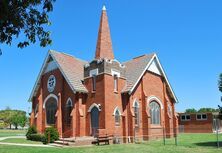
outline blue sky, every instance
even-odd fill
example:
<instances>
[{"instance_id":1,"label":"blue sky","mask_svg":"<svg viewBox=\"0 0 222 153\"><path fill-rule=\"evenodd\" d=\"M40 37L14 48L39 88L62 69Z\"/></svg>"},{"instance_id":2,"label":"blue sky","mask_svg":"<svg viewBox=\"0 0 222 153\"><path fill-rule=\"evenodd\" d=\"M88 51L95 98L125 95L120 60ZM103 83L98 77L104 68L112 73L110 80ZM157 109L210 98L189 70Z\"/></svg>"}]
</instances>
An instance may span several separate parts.
<instances>
[{"instance_id":1,"label":"blue sky","mask_svg":"<svg viewBox=\"0 0 222 153\"><path fill-rule=\"evenodd\" d=\"M104 3L106 5L111 31L114 52L116 59L123 62L139 55L156 52L164 68L174 90L179 100L177 106L177 111L183 111L187 108L216 107L220 102L220 94L217 87L218 74L222 72L222 8L222 0L216 0L212 1L206 0L189 0L183 1L173 0L169 1L163 0L104 0L100 1L96 0L68 1L57 1L54 6L54 10L50 15L52 23L49 29L52 33L53 45L45 48L41 48L38 43L23 49L16 48L16 42L9 46L0 44L4 54L0 58L0 110L8 106L14 109L24 109L26 112L31 105L27 101L48 50L51 49L68 53L88 61L93 59L95 50L101 10Z\"/></svg>"}]
</instances>

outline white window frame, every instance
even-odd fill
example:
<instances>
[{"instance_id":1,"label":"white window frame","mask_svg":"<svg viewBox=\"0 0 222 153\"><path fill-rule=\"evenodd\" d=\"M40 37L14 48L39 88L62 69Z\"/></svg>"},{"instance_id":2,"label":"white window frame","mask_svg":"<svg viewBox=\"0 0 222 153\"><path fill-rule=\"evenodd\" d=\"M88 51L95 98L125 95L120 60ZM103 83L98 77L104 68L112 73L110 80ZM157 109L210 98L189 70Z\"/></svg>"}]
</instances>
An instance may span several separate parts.
<instances>
[{"instance_id":1,"label":"white window frame","mask_svg":"<svg viewBox=\"0 0 222 153\"><path fill-rule=\"evenodd\" d=\"M184 114L180 116L182 122L183 121L190 121L191 119L191 115L189 114ZM182 119L182 116L185 116L185 119ZM190 119L187 119L187 116L190 116Z\"/></svg>"},{"instance_id":2,"label":"white window frame","mask_svg":"<svg viewBox=\"0 0 222 153\"><path fill-rule=\"evenodd\" d=\"M196 115L196 120L207 120L208 118L206 113L199 113L197 114ZM201 115L201 119L198 119L197 116L200 115ZM206 115L206 118L203 118L203 115Z\"/></svg>"},{"instance_id":3,"label":"white window frame","mask_svg":"<svg viewBox=\"0 0 222 153\"><path fill-rule=\"evenodd\" d=\"M113 69L111 69L111 74L112 76L117 75L117 77L120 77L120 72L117 71Z\"/></svg>"},{"instance_id":4,"label":"white window frame","mask_svg":"<svg viewBox=\"0 0 222 153\"><path fill-rule=\"evenodd\" d=\"M72 121L71 121L71 113L72 113L72 110L74 107L73 103L70 97L69 97L66 102L66 111L68 111L67 108L71 107L71 111L70 114L66 114L66 123L69 126L70 126ZM69 117L69 120L67 120L67 117ZM71 103L71 105L69 105L69 102ZM67 113L67 112L66 112ZM68 121L69 121L69 122Z\"/></svg>"},{"instance_id":5,"label":"white window frame","mask_svg":"<svg viewBox=\"0 0 222 153\"><path fill-rule=\"evenodd\" d=\"M47 82L47 86L48 90L50 93L54 91L56 84L56 77L54 75L50 75ZM51 85L52 83L52 87Z\"/></svg>"},{"instance_id":6,"label":"white window frame","mask_svg":"<svg viewBox=\"0 0 222 153\"><path fill-rule=\"evenodd\" d=\"M117 106L114 110L113 117L114 115L115 125L116 126L120 126L121 118L121 113L118 107ZM116 120L117 122L116 117L117 116L116 113L117 111L119 114L118 118L119 116L119 121L117 123Z\"/></svg>"},{"instance_id":7,"label":"white window frame","mask_svg":"<svg viewBox=\"0 0 222 153\"><path fill-rule=\"evenodd\" d=\"M98 68L95 69L91 70L90 71L90 77L95 76L93 75L98 75Z\"/></svg>"},{"instance_id":8,"label":"white window frame","mask_svg":"<svg viewBox=\"0 0 222 153\"><path fill-rule=\"evenodd\" d=\"M138 127L140 126L140 107L139 103L135 98L133 105L134 113L134 118L135 126ZM136 114L135 110L137 109L138 113L137 111L137 117L135 114ZM136 105L137 105L137 106L136 107ZM136 121L137 121L137 122L136 123Z\"/></svg>"},{"instance_id":9,"label":"white window frame","mask_svg":"<svg viewBox=\"0 0 222 153\"><path fill-rule=\"evenodd\" d=\"M161 108L158 102L154 100L150 102L149 105L151 121L151 125L161 125ZM157 111L157 109L155 109L151 108L151 105L152 103L156 105L157 107L158 105L158 109L159 113ZM156 115L158 114L158 116Z\"/></svg>"},{"instance_id":10,"label":"white window frame","mask_svg":"<svg viewBox=\"0 0 222 153\"><path fill-rule=\"evenodd\" d=\"M118 90L118 76L116 74L113 76L114 82L114 92L117 92Z\"/></svg>"}]
</instances>

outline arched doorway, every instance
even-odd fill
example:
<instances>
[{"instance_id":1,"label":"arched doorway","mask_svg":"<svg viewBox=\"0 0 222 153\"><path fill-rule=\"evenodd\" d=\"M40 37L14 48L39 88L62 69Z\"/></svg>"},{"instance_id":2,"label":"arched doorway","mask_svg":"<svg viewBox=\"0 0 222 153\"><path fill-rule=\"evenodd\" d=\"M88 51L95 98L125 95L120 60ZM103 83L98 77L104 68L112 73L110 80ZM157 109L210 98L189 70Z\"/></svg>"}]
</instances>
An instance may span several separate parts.
<instances>
[{"instance_id":1,"label":"arched doorway","mask_svg":"<svg viewBox=\"0 0 222 153\"><path fill-rule=\"evenodd\" d=\"M55 125L56 121L56 117L55 117L57 109L57 100L55 98L51 97L46 101L45 107L46 109L46 121L47 125Z\"/></svg>"},{"instance_id":2,"label":"arched doorway","mask_svg":"<svg viewBox=\"0 0 222 153\"><path fill-rule=\"evenodd\" d=\"M95 136L97 133L97 131L99 127L99 110L95 105L91 110L91 124L92 136Z\"/></svg>"}]
</instances>

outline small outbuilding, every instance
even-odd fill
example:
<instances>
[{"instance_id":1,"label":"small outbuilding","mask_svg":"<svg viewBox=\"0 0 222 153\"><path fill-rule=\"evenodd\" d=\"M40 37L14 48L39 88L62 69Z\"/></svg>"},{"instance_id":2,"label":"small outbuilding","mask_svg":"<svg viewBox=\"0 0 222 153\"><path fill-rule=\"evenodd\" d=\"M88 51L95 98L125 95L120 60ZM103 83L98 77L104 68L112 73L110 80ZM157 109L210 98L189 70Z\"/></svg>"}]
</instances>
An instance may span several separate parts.
<instances>
[{"instance_id":1,"label":"small outbuilding","mask_svg":"<svg viewBox=\"0 0 222 153\"><path fill-rule=\"evenodd\" d=\"M178 113L179 115L178 122L179 120L179 130L180 132L189 133L209 133L216 132L217 129L222 130L222 123L220 119L219 121L218 115L219 117L219 112L208 112L204 113Z\"/></svg>"}]
</instances>

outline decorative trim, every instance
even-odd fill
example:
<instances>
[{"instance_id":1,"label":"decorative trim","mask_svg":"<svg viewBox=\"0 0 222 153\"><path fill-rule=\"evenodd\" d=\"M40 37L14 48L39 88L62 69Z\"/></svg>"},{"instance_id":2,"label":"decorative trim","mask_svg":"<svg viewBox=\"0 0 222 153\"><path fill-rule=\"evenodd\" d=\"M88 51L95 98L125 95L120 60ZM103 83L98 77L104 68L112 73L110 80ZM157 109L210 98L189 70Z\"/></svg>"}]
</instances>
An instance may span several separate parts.
<instances>
[{"instance_id":1,"label":"decorative trim","mask_svg":"<svg viewBox=\"0 0 222 153\"><path fill-rule=\"evenodd\" d=\"M90 111L95 107L100 111L101 111L100 104L93 103L90 107L89 106L88 112L92 112Z\"/></svg>"},{"instance_id":2,"label":"decorative trim","mask_svg":"<svg viewBox=\"0 0 222 153\"><path fill-rule=\"evenodd\" d=\"M149 103L153 101L155 101L159 103L161 109L164 109L163 104L160 99L155 96L150 96L149 98L148 96L147 103L147 107L149 107Z\"/></svg>"},{"instance_id":3,"label":"decorative trim","mask_svg":"<svg viewBox=\"0 0 222 153\"><path fill-rule=\"evenodd\" d=\"M95 69L91 70L90 71L90 77L92 77L94 75L98 75L98 68Z\"/></svg>"},{"instance_id":4,"label":"decorative trim","mask_svg":"<svg viewBox=\"0 0 222 153\"><path fill-rule=\"evenodd\" d=\"M70 97L69 97L66 102L66 107L67 105L67 104L70 100L71 102L71 106L73 106L73 102Z\"/></svg>"},{"instance_id":5,"label":"decorative trim","mask_svg":"<svg viewBox=\"0 0 222 153\"><path fill-rule=\"evenodd\" d=\"M118 79L120 76L120 72L117 71L113 69L111 69L111 74L112 76L117 75Z\"/></svg>"},{"instance_id":6,"label":"decorative trim","mask_svg":"<svg viewBox=\"0 0 222 153\"><path fill-rule=\"evenodd\" d=\"M131 94L138 83L140 79L141 79L143 75L146 71L152 62L155 56L156 55L154 55L149 62L146 67L143 71L142 73L132 88L130 89L129 94Z\"/></svg>"},{"instance_id":7,"label":"decorative trim","mask_svg":"<svg viewBox=\"0 0 222 153\"><path fill-rule=\"evenodd\" d=\"M152 63L155 58L157 63L157 64L160 68L161 72L162 73L164 78L165 78L167 85L168 85L173 97L176 103L177 101L178 103L178 100L174 93L174 92L171 86L165 73L163 67L162 67L158 58L156 54L155 53L147 65L138 79L132 88L130 89L129 94L131 94L135 88L139 81L147 70Z\"/></svg>"},{"instance_id":8,"label":"decorative trim","mask_svg":"<svg viewBox=\"0 0 222 153\"><path fill-rule=\"evenodd\" d=\"M140 106L140 105L137 99L135 98L133 103L133 107L135 107L136 102L138 105L138 109Z\"/></svg>"},{"instance_id":9,"label":"decorative trim","mask_svg":"<svg viewBox=\"0 0 222 153\"><path fill-rule=\"evenodd\" d=\"M115 116L115 112L118 111L121 117L122 115L122 114L118 107L119 106L115 107L113 114L113 116Z\"/></svg>"},{"instance_id":10,"label":"decorative trim","mask_svg":"<svg viewBox=\"0 0 222 153\"><path fill-rule=\"evenodd\" d=\"M57 103L57 108L58 106L58 97L54 94L49 94L45 99L43 105L43 109L45 109L45 105L49 98L54 98L55 99Z\"/></svg>"}]
</instances>

